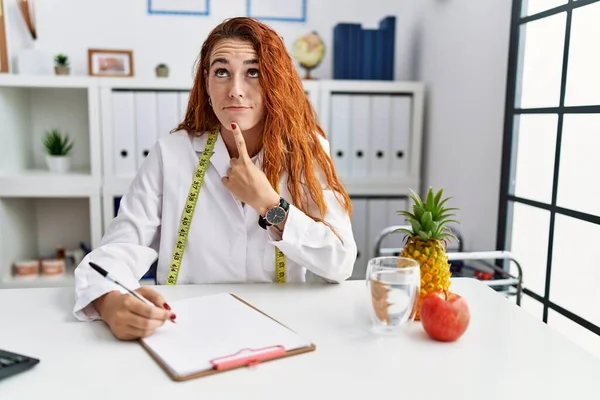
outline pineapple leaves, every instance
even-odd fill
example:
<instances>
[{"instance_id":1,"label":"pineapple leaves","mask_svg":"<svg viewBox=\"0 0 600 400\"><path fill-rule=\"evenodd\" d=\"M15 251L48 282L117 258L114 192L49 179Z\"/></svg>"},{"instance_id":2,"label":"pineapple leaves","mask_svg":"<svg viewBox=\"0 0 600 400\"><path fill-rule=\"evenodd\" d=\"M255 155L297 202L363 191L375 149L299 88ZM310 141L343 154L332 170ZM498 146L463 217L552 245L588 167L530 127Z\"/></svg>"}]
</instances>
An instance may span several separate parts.
<instances>
[{"instance_id":1,"label":"pineapple leaves","mask_svg":"<svg viewBox=\"0 0 600 400\"><path fill-rule=\"evenodd\" d=\"M433 219L432 214L430 211L426 211L423 215L421 219L421 222L424 229L431 232Z\"/></svg>"},{"instance_id":2,"label":"pineapple leaves","mask_svg":"<svg viewBox=\"0 0 600 400\"><path fill-rule=\"evenodd\" d=\"M412 234L421 232L423 229L422 225L416 220L410 220L410 223L413 229L413 233L410 234Z\"/></svg>"},{"instance_id":3,"label":"pineapple leaves","mask_svg":"<svg viewBox=\"0 0 600 400\"><path fill-rule=\"evenodd\" d=\"M421 219L425 211L424 207L416 206L414 208L414 214L417 219Z\"/></svg>"},{"instance_id":4,"label":"pineapple leaves","mask_svg":"<svg viewBox=\"0 0 600 400\"><path fill-rule=\"evenodd\" d=\"M414 207L423 207L423 204L420 198L414 191L410 190L411 192L412 193L408 196L413 200L414 204Z\"/></svg>"},{"instance_id":5,"label":"pineapple leaves","mask_svg":"<svg viewBox=\"0 0 600 400\"><path fill-rule=\"evenodd\" d=\"M433 192L431 188L430 188L427 194L426 205L427 210L434 210L435 207L434 202Z\"/></svg>"},{"instance_id":6,"label":"pineapple leaves","mask_svg":"<svg viewBox=\"0 0 600 400\"><path fill-rule=\"evenodd\" d=\"M395 231L396 232L402 232L408 235L408 236L412 236L413 235L413 231L412 233L411 231L407 229L402 228Z\"/></svg>"},{"instance_id":7,"label":"pineapple leaves","mask_svg":"<svg viewBox=\"0 0 600 400\"><path fill-rule=\"evenodd\" d=\"M452 218L456 215L452 212L459 209L444 206L452 197L443 198L444 192L443 187L436 192L430 186L423 200L411 189L409 196L413 200L412 208L412 212L404 211L398 211L398 215L404 215L414 231L411 232L407 229L403 231L413 238L419 238L424 241L433 240L441 240L445 241L449 238L458 239L446 225L453 223L461 224L460 222Z\"/></svg>"},{"instance_id":8,"label":"pineapple leaves","mask_svg":"<svg viewBox=\"0 0 600 400\"><path fill-rule=\"evenodd\" d=\"M453 223L460 224L460 222L456 220L450 219L444 219L439 221L440 224L446 225L450 223Z\"/></svg>"},{"instance_id":9,"label":"pineapple leaves","mask_svg":"<svg viewBox=\"0 0 600 400\"><path fill-rule=\"evenodd\" d=\"M416 219L415 215L414 215L408 211L400 210L396 212L398 213L396 214L404 216L408 219Z\"/></svg>"},{"instance_id":10,"label":"pineapple leaves","mask_svg":"<svg viewBox=\"0 0 600 400\"><path fill-rule=\"evenodd\" d=\"M442 196L443 192L443 188L439 190L436 195L434 201L435 204L440 204L440 200Z\"/></svg>"},{"instance_id":11,"label":"pineapple leaves","mask_svg":"<svg viewBox=\"0 0 600 400\"><path fill-rule=\"evenodd\" d=\"M433 233L434 237L437 237L440 232L439 229L439 222L437 221L433 221L432 224L431 230Z\"/></svg>"}]
</instances>

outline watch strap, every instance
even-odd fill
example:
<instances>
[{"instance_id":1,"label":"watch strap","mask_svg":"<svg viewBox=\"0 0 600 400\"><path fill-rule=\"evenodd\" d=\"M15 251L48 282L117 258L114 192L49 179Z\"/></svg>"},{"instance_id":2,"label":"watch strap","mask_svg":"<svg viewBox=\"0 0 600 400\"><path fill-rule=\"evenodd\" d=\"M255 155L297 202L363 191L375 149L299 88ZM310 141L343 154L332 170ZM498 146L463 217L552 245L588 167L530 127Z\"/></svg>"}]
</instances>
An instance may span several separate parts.
<instances>
[{"instance_id":1,"label":"watch strap","mask_svg":"<svg viewBox=\"0 0 600 400\"><path fill-rule=\"evenodd\" d=\"M268 226L269 226L273 225L271 224L261 215L259 215L258 223L260 227L266 230ZM279 203L276 207L280 207L281 208L287 213L289 209L289 204L286 200L281 197L279 201ZM274 208L274 207L268 208L266 213L265 211L265 216L269 209Z\"/></svg>"},{"instance_id":2,"label":"watch strap","mask_svg":"<svg viewBox=\"0 0 600 400\"><path fill-rule=\"evenodd\" d=\"M268 228L266 227L272 225L268 223L265 218L260 215L259 216L258 223L260 227L266 230Z\"/></svg>"}]
</instances>

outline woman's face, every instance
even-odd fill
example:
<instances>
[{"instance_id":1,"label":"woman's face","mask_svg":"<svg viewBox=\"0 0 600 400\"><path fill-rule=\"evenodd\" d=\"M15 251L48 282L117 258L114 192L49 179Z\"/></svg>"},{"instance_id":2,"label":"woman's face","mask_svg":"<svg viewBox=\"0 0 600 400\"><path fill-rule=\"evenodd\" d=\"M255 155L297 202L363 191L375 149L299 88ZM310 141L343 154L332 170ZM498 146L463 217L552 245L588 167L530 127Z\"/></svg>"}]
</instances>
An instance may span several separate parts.
<instances>
[{"instance_id":1,"label":"woman's face","mask_svg":"<svg viewBox=\"0 0 600 400\"><path fill-rule=\"evenodd\" d=\"M261 126L264 114L263 99L263 92L259 82L258 57L251 43L237 39L223 39L216 43L210 55L209 64L209 70L205 72L206 85L214 111L222 126L229 130L232 122L237 123L243 132Z\"/></svg>"}]
</instances>

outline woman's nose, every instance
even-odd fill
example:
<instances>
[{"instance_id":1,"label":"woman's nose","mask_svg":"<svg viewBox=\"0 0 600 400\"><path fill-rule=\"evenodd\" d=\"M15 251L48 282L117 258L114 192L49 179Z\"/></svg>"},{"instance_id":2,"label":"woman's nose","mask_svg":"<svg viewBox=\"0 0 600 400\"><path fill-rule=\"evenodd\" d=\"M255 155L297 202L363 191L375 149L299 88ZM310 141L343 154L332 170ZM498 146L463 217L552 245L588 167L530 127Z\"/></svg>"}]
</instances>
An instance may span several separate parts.
<instances>
[{"instance_id":1,"label":"woman's nose","mask_svg":"<svg viewBox=\"0 0 600 400\"><path fill-rule=\"evenodd\" d=\"M244 84L243 79L239 77L234 77L236 78L232 79L232 84L229 92L229 96L232 98L239 98L244 97Z\"/></svg>"}]
</instances>

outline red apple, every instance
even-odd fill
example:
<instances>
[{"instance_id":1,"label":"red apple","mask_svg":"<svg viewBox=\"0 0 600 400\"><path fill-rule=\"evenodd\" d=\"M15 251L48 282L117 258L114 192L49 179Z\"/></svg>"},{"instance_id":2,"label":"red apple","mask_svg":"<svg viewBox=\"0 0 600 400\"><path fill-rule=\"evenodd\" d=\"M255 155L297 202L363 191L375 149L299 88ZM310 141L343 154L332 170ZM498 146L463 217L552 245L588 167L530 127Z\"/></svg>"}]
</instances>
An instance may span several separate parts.
<instances>
[{"instance_id":1,"label":"red apple","mask_svg":"<svg viewBox=\"0 0 600 400\"><path fill-rule=\"evenodd\" d=\"M470 312L466 300L457 294L453 293L436 293L429 294L423 299L420 312L420 319L425 332L432 338L439 341L450 342L459 339L467 329L470 321Z\"/></svg>"}]
</instances>

